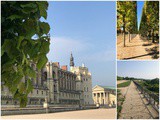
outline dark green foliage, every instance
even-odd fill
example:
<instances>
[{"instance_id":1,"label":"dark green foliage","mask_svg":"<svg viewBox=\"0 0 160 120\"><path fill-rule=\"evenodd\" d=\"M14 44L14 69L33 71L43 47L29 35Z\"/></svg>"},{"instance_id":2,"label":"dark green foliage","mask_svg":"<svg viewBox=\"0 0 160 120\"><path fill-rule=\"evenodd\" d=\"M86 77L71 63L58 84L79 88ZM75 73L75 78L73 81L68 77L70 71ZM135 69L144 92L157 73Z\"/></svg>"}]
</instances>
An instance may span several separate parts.
<instances>
[{"instance_id":1,"label":"dark green foliage","mask_svg":"<svg viewBox=\"0 0 160 120\"><path fill-rule=\"evenodd\" d=\"M117 80L124 80L123 77L117 76Z\"/></svg>"},{"instance_id":2,"label":"dark green foliage","mask_svg":"<svg viewBox=\"0 0 160 120\"><path fill-rule=\"evenodd\" d=\"M120 113L122 109L123 102L125 101L125 97L122 95L120 90L118 88L117 91L117 103L118 101L117 106L117 117L118 119L120 117Z\"/></svg>"},{"instance_id":3,"label":"dark green foliage","mask_svg":"<svg viewBox=\"0 0 160 120\"><path fill-rule=\"evenodd\" d=\"M1 59L1 69L2 67L1 75L1 79L5 86L7 86L9 90L12 94L15 99L19 99L21 107L25 107L27 103L27 97L33 87L30 79L36 77L36 73L35 72L31 66L31 63L35 63L37 64L37 68L40 69L44 66L47 61L47 59L46 55L49 51L50 40L48 34L50 30L50 27L48 23L40 21L40 19L42 16L45 20L47 17L48 2L42 1L44 2L32 1L23 2L17 1L19 2L13 1L2 1L1 4ZM22 81L22 80L26 75L27 77L26 82ZM33 39L33 36L37 37Z\"/></svg>"},{"instance_id":4,"label":"dark green foliage","mask_svg":"<svg viewBox=\"0 0 160 120\"><path fill-rule=\"evenodd\" d=\"M152 39L153 44L155 41L155 37L156 33L158 36L159 32L159 1L145 1L142 13L141 21L140 24L139 33L142 37L146 37L148 39ZM156 37L157 42L158 41L158 37Z\"/></svg>"},{"instance_id":5,"label":"dark green foliage","mask_svg":"<svg viewBox=\"0 0 160 120\"><path fill-rule=\"evenodd\" d=\"M121 117L120 116L120 113L122 109L122 106L117 106L117 118Z\"/></svg>"},{"instance_id":6,"label":"dark green foliage","mask_svg":"<svg viewBox=\"0 0 160 120\"><path fill-rule=\"evenodd\" d=\"M148 90L156 93L159 93L159 79L157 78L150 80L144 80L142 83L143 87L147 88Z\"/></svg>"}]
</instances>

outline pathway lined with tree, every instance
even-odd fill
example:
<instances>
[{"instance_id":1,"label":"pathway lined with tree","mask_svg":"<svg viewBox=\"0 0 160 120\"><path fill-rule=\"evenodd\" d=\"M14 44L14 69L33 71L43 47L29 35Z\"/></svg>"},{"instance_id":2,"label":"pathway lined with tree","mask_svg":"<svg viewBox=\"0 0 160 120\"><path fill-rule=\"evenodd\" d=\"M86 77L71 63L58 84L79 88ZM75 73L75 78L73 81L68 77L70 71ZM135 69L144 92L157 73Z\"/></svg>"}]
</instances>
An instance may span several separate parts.
<instances>
[{"instance_id":1,"label":"pathway lined with tree","mask_svg":"<svg viewBox=\"0 0 160 120\"><path fill-rule=\"evenodd\" d=\"M126 41L126 47L123 47L123 42L119 43L117 46L117 52L118 50L117 57L119 59L157 59L159 56L158 48L158 44L154 43L153 43L150 41L146 40L142 40L138 34L135 38L133 38L129 43L129 40Z\"/></svg>"},{"instance_id":2,"label":"pathway lined with tree","mask_svg":"<svg viewBox=\"0 0 160 120\"><path fill-rule=\"evenodd\" d=\"M158 59L159 57L159 9L159 2L157 1L145 1L144 4L142 12L142 15L140 23L139 30L138 31L137 20L137 2L135 1L118 1L117 4L117 58L120 59ZM134 36L137 35L136 37Z\"/></svg>"},{"instance_id":3,"label":"pathway lined with tree","mask_svg":"<svg viewBox=\"0 0 160 120\"><path fill-rule=\"evenodd\" d=\"M128 89L127 93L125 97L125 101L123 102L122 109L120 115L120 119L124 119L122 118L129 119L150 119L158 117L158 113L152 108L149 106L147 101L142 96L137 89L136 85L132 82L131 83Z\"/></svg>"}]
</instances>

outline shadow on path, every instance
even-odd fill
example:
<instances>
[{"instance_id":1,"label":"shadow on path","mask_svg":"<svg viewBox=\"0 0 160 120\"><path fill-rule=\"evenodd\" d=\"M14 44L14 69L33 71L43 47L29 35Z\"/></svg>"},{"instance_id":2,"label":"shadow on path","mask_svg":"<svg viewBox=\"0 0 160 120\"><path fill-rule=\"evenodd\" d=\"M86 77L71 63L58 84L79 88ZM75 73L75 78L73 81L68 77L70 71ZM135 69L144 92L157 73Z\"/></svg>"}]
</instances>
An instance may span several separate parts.
<instances>
[{"instance_id":1,"label":"shadow on path","mask_svg":"<svg viewBox=\"0 0 160 120\"><path fill-rule=\"evenodd\" d=\"M131 47L142 46L141 44L139 45L135 45L125 46L127 47Z\"/></svg>"},{"instance_id":2,"label":"shadow on path","mask_svg":"<svg viewBox=\"0 0 160 120\"><path fill-rule=\"evenodd\" d=\"M159 50L158 46L155 46L155 47L148 49L145 50L150 54L153 59L158 59L159 57Z\"/></svg>"},{"instance_id":3,"label":"shadow on path","mask_svg":"<svg viewBox=\"0 0 160 120\"><path fill-rule=\"evenodd\" d=\"M127 60L137 58L146 56L150 55L154 55L156 53L149 53L147 54L141 55L132 57L124 58L124 60Z\"/></svg>"}]
</instances>

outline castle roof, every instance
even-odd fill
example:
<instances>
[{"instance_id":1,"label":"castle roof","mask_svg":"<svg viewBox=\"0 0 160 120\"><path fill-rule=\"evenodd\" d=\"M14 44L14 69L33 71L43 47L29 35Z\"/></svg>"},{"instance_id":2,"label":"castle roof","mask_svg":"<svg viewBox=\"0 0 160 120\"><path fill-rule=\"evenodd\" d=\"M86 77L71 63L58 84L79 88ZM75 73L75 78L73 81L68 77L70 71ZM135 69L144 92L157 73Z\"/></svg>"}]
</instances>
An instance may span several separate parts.
<instances>
[{"instance_id":1,"label":"castle roof","mask_svg":"<svg viewBox=\"0 0 160 120\"><path fill-rule=\"evenodd\" d=\"M113 86L107 86L97 85L105 89L115 89L115 87Z\"/></svg>"}]
</instances>

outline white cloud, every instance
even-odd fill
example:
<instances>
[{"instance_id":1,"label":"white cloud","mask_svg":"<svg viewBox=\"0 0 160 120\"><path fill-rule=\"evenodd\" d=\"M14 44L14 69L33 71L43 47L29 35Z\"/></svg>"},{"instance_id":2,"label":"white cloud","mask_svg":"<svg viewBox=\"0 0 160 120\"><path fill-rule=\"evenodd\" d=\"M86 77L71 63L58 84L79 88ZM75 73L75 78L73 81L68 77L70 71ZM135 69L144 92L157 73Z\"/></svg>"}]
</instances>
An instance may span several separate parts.
<instances>
[{"instance_id":1,"label":"white cloud","mask_svg":"<svg viewBox=\"0 0 160 120\"><path fill-rule=\"evenodd\" d=\"M69 64L69 59L71 51L73 52L73 55L79 57L76 59L83 60L78 62L85 62L89 61L98 62L102 62L111 61L115 59L115 51L110 51L106 49L105 51L97 51L96 48L101 46L94 45L91 43L84 42L84 40L80 40L74 39L63 37L51 37L51 40L50 51L47 56L48 56L49 61L60 62L63 64ZM77 56L78 55L80 56Z\"/></svg>"},{"instance_id":2,"label":"white cloud","mask_svg":"<svg viewBox=\"0 0 160 120\"><path fill-rule=\"evenodd\" d=\"M74 54L82 53L86 51L92 47L92 45L88 43L85 42L84 44L83 42L79 40L75 40L70 38L60 37L51 37L51 40L50 51L47 56L48 56L49 61L64 61L64 59L68 59L66 58L70 57L70 55L71 51L75 53Z\"/></svg>"}]
</instances>

